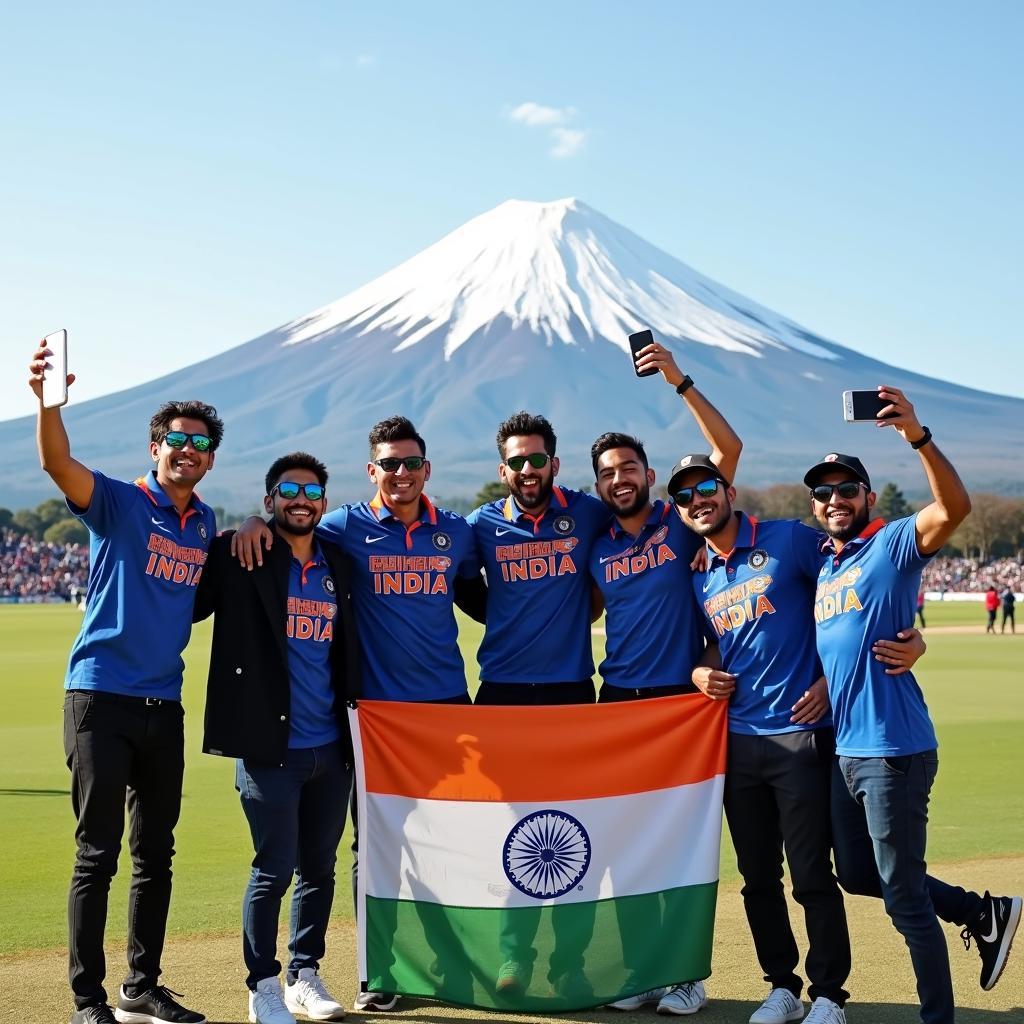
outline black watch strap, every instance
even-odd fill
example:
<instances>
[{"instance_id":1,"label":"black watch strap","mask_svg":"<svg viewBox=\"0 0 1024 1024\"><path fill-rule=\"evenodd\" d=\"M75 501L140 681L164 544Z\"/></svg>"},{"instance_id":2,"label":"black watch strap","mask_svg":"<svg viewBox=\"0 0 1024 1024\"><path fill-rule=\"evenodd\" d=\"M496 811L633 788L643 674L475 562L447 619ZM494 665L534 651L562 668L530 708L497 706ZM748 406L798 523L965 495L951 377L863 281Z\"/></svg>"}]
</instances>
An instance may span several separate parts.
<instances>
[{"instance_id":1,"label":"black watch strap","mask_svg":"<svg viewBox=\"0 0 1024 1024\"><path fill-rule=\"evenodd\" d=\"M919 450L931 441L932 441L932 433L927 426L923 426L924 434L915 442L911 442L911 447L915 450Z\"/></svg>"},{"instance_id":2,"label":"black watch strap","mask_svg":"<svg viewBox=\"0 0 1024 1024\"><path fill-rule=\"evenodd\" d=\"M677 387L676 389L676 393L681 396L690 388L692 387L694 383L692 379L689 375L685 375L683 379Z\"/></svg>"}]
</instances>

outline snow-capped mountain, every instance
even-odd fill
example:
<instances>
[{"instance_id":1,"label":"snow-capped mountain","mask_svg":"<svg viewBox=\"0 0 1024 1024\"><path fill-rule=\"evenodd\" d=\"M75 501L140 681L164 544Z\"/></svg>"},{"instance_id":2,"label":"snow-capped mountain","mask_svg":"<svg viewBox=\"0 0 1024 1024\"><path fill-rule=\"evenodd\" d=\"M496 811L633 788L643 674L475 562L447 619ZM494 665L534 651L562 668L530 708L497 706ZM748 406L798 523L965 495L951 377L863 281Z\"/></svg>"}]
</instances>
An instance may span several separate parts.
<instances>
[{"instance_id":1,"label":"snow-capped mountain","mask_svg":"<svg viewBox=\"0 0 1024 1024\"><path fill-rule=\"evenodd\" d=\"M563 483L590 483L589 443L604 430L638 433L662 479L679 454L706 448L682 402L660 377L636 379L628 357L627 335L648 326L675 351L678 362L746 440L739 481L755 484L798 480L806 466L830 449L859 453L878 482L894 478L911 494L925 485L916 455L889 432L841 422L840 392L887 383L905 388L942 446L974 488L1021 489L1024 443L1024 402L956 386L873 360L825 339L706 277L576 199L547 203L510 200L479 216L397 267L348 295L247 343L147 384L64 410L77 456L113 475L135 476L146 467L146 425L154 407L167 398L197 397L217 405L227 425L224 446L203 488L204 498L231 508L251 507L260 495L265 467L282 452L303 448L323 458L331 469L331 498L350 501L365 494L366 434L376 420L399 411L413 418L428 441L434 495L470 497L496 473L495 427L520 407L547 415L558 431ZM37 467L30 419L0 423L0 437L10 474L4 503L18 508L53 492Z\"/></svg>"}]
</instances>

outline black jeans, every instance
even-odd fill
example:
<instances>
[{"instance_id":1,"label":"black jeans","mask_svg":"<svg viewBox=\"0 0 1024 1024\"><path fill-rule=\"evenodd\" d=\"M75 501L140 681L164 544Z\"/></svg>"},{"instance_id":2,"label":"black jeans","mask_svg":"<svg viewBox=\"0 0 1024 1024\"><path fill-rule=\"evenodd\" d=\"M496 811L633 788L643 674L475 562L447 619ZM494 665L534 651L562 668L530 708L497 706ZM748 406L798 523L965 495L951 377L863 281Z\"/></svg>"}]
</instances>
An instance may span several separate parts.
<instances>
[{"instance_id":1,"label":"black jeans","mask_svg":"<svg viewBox=\"0 0 1024 1024\"><path fill-rule=\"evenodd\" d=\"M485 706L543 706L594 703L595 699L592 679L582 681L543 683L512 683L480 681L474 704Z\"/></svg>"},{"instance_id":2,"label":"black jeans","mask_svg":"<svg viewBox=\"0 0 1024 1024\"><path fill-rule=\"evenodd\" d=\"M697 687L690 683L650 687L630 688L615 686L603 683L598 693L598 703L622 702L670 696L698 692Z\"/></svg>"},{"instance_id":3,"label":"black jeans","mask_svg":"<svg viewBox=\"0 0 1024 1024\"><path fill-rule=\"evenodd\" d=\"M783 848L788 862L794 899L803 907L809 945L806 961L810 998L825 997L843 1006L849 994L843 989L851 968L851 952L843 899L831 866L830 790L835 741L830 727L775 735L758 736L730 733L724 796L724 806L743 881L742 897L759 962L769 985L788 989L799 998L804 983L796 973L799 955L789 918L783 886Z\"/></svg>"},{"instance_id":4,"label":"black jeans","mask_svg":"<svg viewBox=\"0 0 1024 1024\"><path fill-rule=\"evenodd\" d=\"M106 1002L103 942L110 882L116 872L124 828L126 797L130 823L129 844L133 867L129 896L127 944L128 972L124 985L134 995L158 983L170 897L173 830L179 818L184 761L183 712L180 702L149 702L144 698L74 690L67 692L64 707L64 747L72 782L72 806L77 819L76 837L77 853L68 899L69 943L69 977L77 1009Z\"/></svg>"}]
</instances>

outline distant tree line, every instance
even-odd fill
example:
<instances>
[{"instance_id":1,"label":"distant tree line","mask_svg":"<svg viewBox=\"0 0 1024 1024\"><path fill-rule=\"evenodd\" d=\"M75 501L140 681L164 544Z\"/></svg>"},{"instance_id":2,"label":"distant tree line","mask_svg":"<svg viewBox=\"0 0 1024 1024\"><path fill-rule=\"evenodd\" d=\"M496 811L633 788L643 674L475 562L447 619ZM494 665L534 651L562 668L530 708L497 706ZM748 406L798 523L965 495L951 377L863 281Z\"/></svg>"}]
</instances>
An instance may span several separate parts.
<instances>
[{"instance_id":1,"label":"distant tree line","mask_svg":"<svg viewBox=\"0 0 1024 1024\"><path fill-rule=\"evenodd\" d=\"M972 493L972 511L945 549L947 553L975 557L985 561L1001 557L1021 557L1024 552L1024 497L1009 497L985 493ZM0 507L0 529L11 529L51 543L88 543L88 532L81 522L72 517L63 499L51 498L32 509L12 510ZM736 506L760 519L799 519L813 526L807 488L801 485L778 484L762 488L739 488ZM908 515L922 504L909 502L895 482L887 482L879 492L873 515L889 520ZM492 480L483 485L472 501L438 499L438 504L464 514L482 504L504 498L509 491L500 481ZM237 527L250 512L231 512L215 506L218 529ZM656 495L668 499L664 487L657 487Z\"/></svg>"}]
</instances>

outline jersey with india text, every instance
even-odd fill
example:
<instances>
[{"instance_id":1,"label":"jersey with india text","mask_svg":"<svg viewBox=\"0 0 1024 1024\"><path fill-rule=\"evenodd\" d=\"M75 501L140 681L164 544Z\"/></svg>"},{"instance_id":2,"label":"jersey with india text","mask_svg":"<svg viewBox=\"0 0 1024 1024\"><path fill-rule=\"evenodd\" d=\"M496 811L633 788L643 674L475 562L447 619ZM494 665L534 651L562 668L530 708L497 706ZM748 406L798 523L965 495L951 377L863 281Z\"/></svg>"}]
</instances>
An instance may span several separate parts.
<instances>
[{"instance_id":1,"label":"jersey with india text","mask_svg":"<svg viewBox=\"0 0 1024 1024\"><path fill-rule=\"evenodd\" d=\"M343 506L323 516L316 533L341 547L352 560L352 601L359 637L363 674L363 696L372 699L416 701L441 700L467 692L464 664L457 642L457 626L454 614L454 578L471 577L480 573L472 533L464 518L434 505L421 495L421 515L408 528L391 513L378 493L370 502Z\"/></svg>"}]
</instances>

